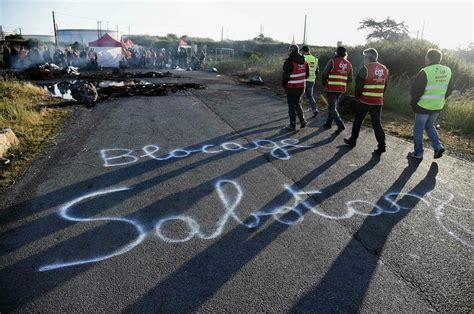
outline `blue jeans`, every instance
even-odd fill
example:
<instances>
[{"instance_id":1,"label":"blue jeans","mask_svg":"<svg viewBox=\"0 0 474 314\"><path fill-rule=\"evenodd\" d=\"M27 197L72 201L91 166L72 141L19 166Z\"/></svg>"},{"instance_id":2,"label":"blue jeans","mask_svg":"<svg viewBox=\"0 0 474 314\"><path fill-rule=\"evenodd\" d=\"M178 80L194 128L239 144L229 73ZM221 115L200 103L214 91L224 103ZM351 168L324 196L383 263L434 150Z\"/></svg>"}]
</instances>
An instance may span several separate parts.
<instances>
[{"instance_id":1,"label":"blue jeans","mask_svg":"<svg viewBox=\"0 0 474 314\"><path fill-rule=\"evenodd\" d=\"M414 142L414 153L418 156L423 156L423 131L426 130L428 136L431 141L432 146L434 150L438 150L443 147L440 142L438 133L435 127L435 124L439 116L439 112L436 112L428 114L423 114L415 113L415 122L413 134Z\"/></svg>"},{"instance_id":2,"label":"blue jeans","mask_svg":"<svg viewBox=\"0 0 474 314\"><path fill-rule=\"evenodd\" d=\"M317 104L313 96L313 94L314 82L308 82L307 80L306 85L305 94L307 98L313 112L314 113L318 112L317 105Z\"/></svg>"},{"instance_id":3,"label":"blue jeans","mask_svg":"<svg viewBox=\"0 0 474 314\"><path fill-rule=\"evenodd\" d=\"M339 128L343 128L345 127L343 122L336 108L337 102L341 94L342 93L329 92L327 93L328 99L328 108L329 112L326 124L330 126L334 120L336 124Z\"/></svg>"}]
</instances>

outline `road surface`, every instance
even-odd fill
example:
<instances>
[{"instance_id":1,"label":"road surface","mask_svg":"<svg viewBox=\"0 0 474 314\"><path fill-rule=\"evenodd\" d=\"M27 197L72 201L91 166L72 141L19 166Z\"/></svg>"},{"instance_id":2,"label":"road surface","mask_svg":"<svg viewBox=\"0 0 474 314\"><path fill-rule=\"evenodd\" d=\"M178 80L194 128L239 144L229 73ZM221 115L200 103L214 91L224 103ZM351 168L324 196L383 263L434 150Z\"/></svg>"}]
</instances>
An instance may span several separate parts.
<instances>
[{"instance_id":1,"label":"road surface","mask_svg":"<svg viewBox=\"0 0 474 314\"><path fill-rule=\"evenodd\" d=\"M47 148L19 182L1 197L0 280L1 312L269 312L418 312L425 311L468 312L473 310L473 167L471 163L447 156L435 161L430 150L421 163L409 161L404 157L413 148L411 143L388 135L388 151L379 158L371 154L376 144L372 129L362 129L357 147L351 150L342 143L351 126L340 137L323 128L324 115L309 121L308 127L295 133L282 132L281 127L288 123L286 101L262 88L235 83L227 78L201 72L179 72L182 77L158 80L205 83L209 88L159 97L132 97L99 103L92 111L81 107L75 112L54 144Z\"/></svg>"}]
</instances>

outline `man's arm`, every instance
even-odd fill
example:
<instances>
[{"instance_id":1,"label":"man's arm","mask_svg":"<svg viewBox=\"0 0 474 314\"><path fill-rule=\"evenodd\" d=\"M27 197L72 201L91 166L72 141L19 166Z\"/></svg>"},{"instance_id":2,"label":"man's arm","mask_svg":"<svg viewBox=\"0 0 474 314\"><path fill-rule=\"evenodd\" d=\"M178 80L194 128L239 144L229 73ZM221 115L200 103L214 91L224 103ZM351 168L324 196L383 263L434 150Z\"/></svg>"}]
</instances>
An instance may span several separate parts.
<instances>
[{"instance_id":1,"label":"man's arm","mask_svg":"<svg viewBox=\"0 0 474 314\"><path fill-rule=\"evenodd\" d=\"M352 84L353 78L353 69L351 68L348 74L347 84Z\"/></svg>"},{"instance_id":2,"label":"man's arm","mask_svg":"<svg viewBox=\"0 0 474 314\"><path fill-rule=\"evenodd\" d=\"M309 77L310 73L309 68L309 64L307 63L305 63L306 67L305 65L306 71L305 79L307 79Z\"/></svg>"},{"instance_id":3,"label":"man's arm","mask_svg":"<svg viewBox=\"0 0 474 314\"><path fill-rule=\"evenodd\" d=\"M364 86L367 75L367 70L365 66L359 71L359 72L356 78L355 92L355 96L358 100L362 95L363 86Z\"/></svg>"},{"instance_id":4,"label":"man's arm","mask_svg":"<svg viewBox=\"0 0 474 314\"><path fill-rule=\"evenodd\" d=\"M283 66L282 81L282 85L285 89L286 88L289 80L290 80L290 76L292 69L292 65L290 61L286 60Z\"/></svg>"},{"instance_id":5,"label":"man's arm","mask_svg":"<svg viewBox=\"0 0 474 314\"><path fill-rule=\"evenodd\" d=\"M445 97L445 99L450 96L452 92L454 87L453 84L453 80L451 76L449 83L448 82L448 86L447 91Z\"/></svg>"},{"instance_id":6,"label":"man's arm","mask_svg":"<svg viewBox=\"0 0 474 314\"><path fill-rule=\"evenodd\" d=\"M418 102L424 93L426 86L427 82L427 78L425 73L424 71L420 71L415 79L411 89L411 101L410 103L412 107L416 106Z\"/></svg>"},{"instance_id":7,"label":"man's arm","mask_svg":"<svg viewBox=\"0 0 474 314\"><path fill-rule=\"evenodd\" d=\"M332 58L327 64L322 74L322 75L321 79L323 86L327 86L327 83L328 77L332 67Z\"/></svg>"}]
</instances>

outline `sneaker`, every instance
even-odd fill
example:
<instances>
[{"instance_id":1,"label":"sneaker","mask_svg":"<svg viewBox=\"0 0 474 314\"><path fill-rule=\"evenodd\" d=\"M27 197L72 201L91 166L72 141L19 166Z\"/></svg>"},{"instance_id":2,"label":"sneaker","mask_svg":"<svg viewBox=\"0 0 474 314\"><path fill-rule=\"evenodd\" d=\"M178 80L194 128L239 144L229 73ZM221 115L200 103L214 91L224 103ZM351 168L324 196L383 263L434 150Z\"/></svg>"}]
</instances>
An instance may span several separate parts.
<instances>
[{"instance_id":1,"label":"sneaker","mask_svg":"<svg viewBox=\"0 0 474 314\"><path fill-rule=\"evenodd\" d=\"M444 147L442 147L438 150L435 150L434 155L434 159L436 159L441 158L443 154L445 151Z\"/></svg>"},{"instance_id":2,"label":"sneaker","mask_svg":"<svg viewBox=\"0 0 474 314\"><path fill-rule=\"evenodd\" d=\"M423 156L419 155L416 155L415 152L409 152L407 156L407 157L416 159L421 160L423 159Z\"/></svg>"},{"instance_id":3,"label":"sneaker","mask_svg":"<svg viewBox=\"0 0 474 314\"><path fill-rule=\"evenodd\" d=\"M338 127L338 129L334 132L337 136L338 135L343 131L345 130L345 129L344 125L343 127Z\"/></svg>"},{"instance_id":4,"label":"sneaker","mask_svg":"<svg viewBox=\"0 0 474 314\"><path fill-rule=\"evenodd\" d=\"M313 112L313 118L316 118L318 116L319 112L318 111L314 111L316 112Z\"/></svg>"},{"instance_id":5,"label":"sneaker","mask_svg":"<svg viewBox=\"0 0 474 314\"><path fill-rule=\"evenodd\" d=\"M346 144L352 147L353 149L356 145L356 144L355 142L350 140L350 138L348 139L349 138L344 138L344 140L345 144Z\"/></svg>"},{"instance_id":6,"label":"sneaker","mask_svg":"<svg viewBox=\"0 0 474 314\"><path fill-rule=\"evenodd\" d=\"M381 154L386 152L386 150L383 146L383 148L378 147L380 148L375 149L373 152L376 154L381 155Z\"/></svg>"},{"instance_id":7,"label":"sneaker","mask_svg":"<svg viewBox=\"0 0 474 314\"><path fill-rule=\"evenodd\" d=\"M331 124L326 123L322 125L324 126L323 127L327 129L331 129L332 125L331 127Z\"/></svg>"},{"instance_id":8,"label":"sneaker","mask_svg":"<svg viewBox=\"0 0 474 314\"><path fill-rule=\"evenodd\" d=\"M300 126L301 129L305 128L307 125L307 121L305 121L301 123Z\"/></svg>"}]
</instances>

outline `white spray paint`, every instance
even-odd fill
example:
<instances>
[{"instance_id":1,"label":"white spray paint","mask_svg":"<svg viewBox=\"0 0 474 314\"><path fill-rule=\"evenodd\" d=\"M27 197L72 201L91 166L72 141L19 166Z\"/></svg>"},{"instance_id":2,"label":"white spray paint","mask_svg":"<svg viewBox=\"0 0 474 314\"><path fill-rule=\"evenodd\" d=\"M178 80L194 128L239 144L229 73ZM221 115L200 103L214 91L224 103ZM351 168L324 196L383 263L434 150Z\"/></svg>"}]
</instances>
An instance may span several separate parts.
<instances>
[{"instance_id":1,"label":"white spray paint","mask_svg":"<svg viewBox=\"0 0 474 314\"><path fill-rule=\"evenodd\" d=\"M440 199L433 195L433 191L429 193L429 197L441 203L435 208L435 214L437 221L442 228L452 237L467 247L474 248L472 241L473 236L474 238L474 232L460 222L446 216L445 212L447 208L454 209L460 211L473 212L474 209L462 208L452 205L451 203L455 198L453 194L446 192L445 191L446 197L445 199ZM469 235L471 241L462 238L459 234L452 230L446 227L445 221L448 221L452 223Z\"/></svg>"},{"instance_id":2,"label":"white spray paint","mask_svg":"<svg viewBox=\"0 0 474 314\"><path fill-rule=\"evenodd\" d=\"M73 206L87 199L88 199L107 194L129 190L126 186L121 188L103 190L87 194L72 201L62 206L59 212L60 216L65 219L70 221L79 222L108 221L126 223L132 225L136 230L138 235L135 240L132 241L126 245L116 250L111 253L89 259L78 260L60 263L49 264L40 268L39 271L47 271L65 267L80 265L102 261L112 257L121 255L131 250L140 244L145 238L146 234L142 226L131 219L111 217L91 218L80 218L71 216L68 212Z\"/></svg>"},{"instance_id":3,"label":"white spray paint","mask_svg":"<svg viewBox=\"0 0 474 314\"><path fill-rule=\"evenodd\" d=\"M441 227L452 237L470 249L474 246L459 235L447 228L443 220L447 219L472 237L473 233L468 227L450 218L443 217L446 207L462 211L473 211L473 209L461 208L450 204L455 198L453 194L446 192L446 199L435 197L431 191L427 196L440 204L434 205L426 199L415 194L391 192L383 195L383 199L389 203L390 207L386 208L368 201L359 199L347 201L345 213L338 215L329 215L317 207L310 204L311 195L324 194L320 190L304 191L287 184L282 187L290 194L292 201L290 205L285 204L266 210L257 211L250 214L253 219L252 223L247 223L240 219L236 213L236 209L241 202L244 195L243 190L239 183L233 180L220 180L215 183L215 188L223 207L223 214L217 222L214 231L208 234L203 232L199 223L192 217L188 215L174 215L162 218L155 224L154 231L155 235L161 240L168 243L179 243L188 241L196 237L205 240L214 239L222 235L228 222L232 220L247 228L255 228L261 225L262 221L261 217L270 216L280 223L292 226L303 222L305 216L300 208L305 208L309 211L324 218L334 220L348 219L355 215L375 217L384 214L395 214L402 210L412 210L412 208L402 206L394 200L398 197L412 197L429 207L434 207L436 219ZM96 218L81 218L72 216L68 212L73 206L87 199L107 194L129 190L126 186L121 188L107 189L87 194L63 205L59 212L60 216L68 221L81 222L106 221L126 223L131 225L137 230L137 237L126 245L110 253L87 259L51 264L41 267L38 271L46 271L66 267L80 265L102 261L125 253L130 251L143 242L147 235L140 223L131 219L110 217ZM180 237L171 237L162 232L170 222L181 222L187 225L187 235ZM367 205L372 209L370 213L365 213L355 209L357 204ZM282 218L289 213L295 214L297 218L292 220ZM227 185L231 188L231 192L226 192L223 188ZM180 158L175 149L175 154L169 153L176 158Z\"/></svg>"},{"instance_id":4,"label":"white spray paint","mask_svg":"<svg viewBox=\"0 0 474 314\"><path fill-rule=\"evenodd\" d=\"M160 149L159 145L147 145L142 148L143 155L135 155L134 151L130 149L117 148L107 149L102 149L100 152L104 167L124 166L135 163L142 158L148 158L159 161L163 161L175 158L185 158L195 153L216 154L226 151L234 152L241 151L249 151L259 149L269 150L272 157L281 160L286 160L290 159L289 148L309 148L309 145L300 145L298 139L286 139L276 142L266 139L258 139L247 144L243 144L235 142L227 142L216 145L208 144L193 150L188 150L179 148L171 151L164 155L159 155Z\"/></svg>"}]
</instances>

